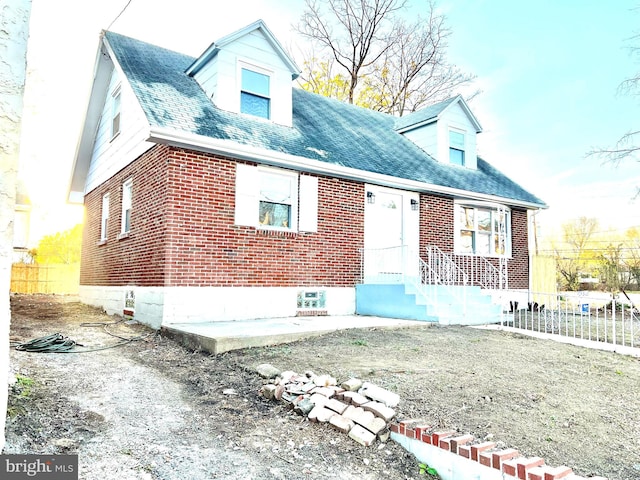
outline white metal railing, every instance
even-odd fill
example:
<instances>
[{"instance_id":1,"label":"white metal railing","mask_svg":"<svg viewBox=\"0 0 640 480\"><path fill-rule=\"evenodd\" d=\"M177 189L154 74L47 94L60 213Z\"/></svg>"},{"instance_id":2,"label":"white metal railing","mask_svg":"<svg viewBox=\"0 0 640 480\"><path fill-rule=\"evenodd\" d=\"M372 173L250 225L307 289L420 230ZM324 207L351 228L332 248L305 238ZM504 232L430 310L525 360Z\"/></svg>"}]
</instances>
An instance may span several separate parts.
<instances>
[{"instance_id":1,"label":"white metal railing","mask_svg":"<svg viewBox=\"0 0 640 480\"><path fill-rule=\"evenodd\" d=\"M438 246L427 246L426 253L427 253L426 260L430 270L434 272L435 277L433 282L427 283L439 283L443 285L460 285L465 286L469 284L469 277L465 272L458 264L452 256L443 252Z\"/></svg>"},{"instance_id":2,"label":"white metal railing","mask_svg":"<svg viewBox=\"0 0 640 480\"><path fill-rule=\"evenodd\" d=\"M433 260L425 262L416 252L411 250L406 246L401 246L376 249L360 249L361 257L361 283L404 283L412 285L426 300L437 308L442 303L440 297L446 296L462 307L463 314L466 314L467 304L466 289L455 289L454 286L468 285L468 279L465 273L448 257L440 251L434 251L433 255L438 257L438 261ZM438 287L442 288L442 292L438 291ZM442 295L445 291L447 295Z\"/></svg>"},{"instance_id":3,"label":"white metal railing","mask_svg":"<svg viewBox=\"0 0 640 480\"><path fill-rule=\"evenodd\" d=\"M431 245L426 248L427 260L432 269L436 271L441 279L451 285L476 285L482 288L492 290L503 290L508 288L508 281L507 264L506 259L500 259L499 268L482 256L474 255L452 254L444 253L439 247Z\"/></svg>"},{"instance_id":4,"label":"white metal railing","mask_svg":"<svg viewBox=\"0 0 640 480\"><path fill-rule=\"evenodd\" d=\"M414 259L410 260L410 253L407 246L399 246L395 247L390 247L374 249L360 249L361 257L361 283L404 283L409 276L418 277L418 265Z\"/></svg>"},{"instance_id":5,"label":"white metal railing","mask_svg":"<svg viewBox=\"0 0 640 480\"><path fill-rule=\"evenodd\" d=\"M530 331L610 344L616 346L640 348L640 312L629 299L596 292L565 292L553 294L516 291L505 291L500 293L503 305L502 325Z\"/></svg>"},{"instance_id":6,"label":"white metal railing","mask_svg":"<svg viewBox=\"0 0 640 480\"><path fill-rule=\"evenodd\" d=\"M477 285L484 289L497 290L501 290L508 289L508 281L507 264L506 259L502 258L499 261L499 269L485 257L476 255L449 254L451 258L468 276L471 285Z\"/></svg>"},{"instance_id":7,"label":"white metal railing","mask_svg":"<svg viewBox=\"0 0 640 480\"><path fill-rule=\"evenodd\" d=\"M465 317L467 312L467 292L465 288L453 288L460 285L446 282L430 265L417 255L416 255L419 266L420 274L419 281L414 285L424 297L431 300L436 308L441 305L439 287L443 289L447 296L462 307L462 316Z\"/></svg>"}]
</instances>

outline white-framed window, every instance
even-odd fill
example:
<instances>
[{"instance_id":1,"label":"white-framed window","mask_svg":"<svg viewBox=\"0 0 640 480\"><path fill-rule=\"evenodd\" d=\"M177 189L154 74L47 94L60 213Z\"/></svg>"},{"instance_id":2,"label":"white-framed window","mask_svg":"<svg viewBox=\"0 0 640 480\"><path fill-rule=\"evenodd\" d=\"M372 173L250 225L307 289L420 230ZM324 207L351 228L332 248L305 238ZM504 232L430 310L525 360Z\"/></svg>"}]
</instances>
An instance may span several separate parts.
<instances>
[{"instance_id":1,"label":"white-framed window","mask_svg":"<svg viewBox=\"0 0 640 480\"><path fill-rule=\"evenodd\" d=\"M100 233L100 240L106 240L108 233L107 233L109 214L109 203L110 197L109 193L105 193L102 198L101 222Z\"/></svg>"},{"instance_id":2,"label":"white-framed window","mask_svg":"<svg viewBox=\"0 0 640 480\"><path fill-rule=\"evenodd\" d=\"M509 209L503 207L456 203L456 238L456 253L486 256L511 256L511 233L510 213Z\"/></svg>"},{"instance_id":3,"label":"white-framed window","mask_svg":"<svg viewBox=\"0 0 640 480\"><path fill-rule=\"evenodd\" d=\"M131 226L132 195L132 189L133 187L131 178L123 183L122 188L122 210L121 233L129 233Z\"/></svg>"},{"instance_id":4,"label":"white-framed window","mask_svg":"<svg viewBox=\"0 0 640 480\"><path fill-rule=\"evenodd\" d=\"M461 166L465 166L465 133L461 131L455 130L449 130L449 147L450 163Z\"/></svg>"},{"instance_id":5,"label":"white-framed window","mask_svg":"<svg viewBox=\"0 0 640 480\"><path fill-rule=\"evenodd\" d=\"M237 225L253 226L260 229L287 231L298 231L313 232L317 231L318 191L318 178L307 175L301 175L297 172L270 167L237 164L236 173L236 192L235 221Z\"/></svg>"},{"instance_id":6,"label":"white-framed window","mask_svg":"<svg viewBox=\"0 0 640 480\"><path fill-rule=\"evenodd\" d=\"M296 219L297 201L297 175L288 173L278 172L267 170L259 171L259 180L260 184L258 201L259 209L258 221L261 226L274 227L288 229L292 229L292 219Z\"/></svg>"},{"instance_id":7,"label":"white-framed window","mask_svg":"<svg viewBox=\"0 0 640 480\"><path fill-rule=\"evenodd\" d=\"M119 85L112 92L111 120L111 137L112 139L117 136L120 132L121 126L121 90Z\"/></svg>"},{"instance_id":8,"label":"white-framed window","mask_svg":"<svg viewBox=\"0 0 640 480\"><path fill-rule=\"evenodd\" d=\"M270 88L271 79L268 72L257 68L246 66L240 68L241 83L240 92L240 112L267 119L271 119L271 86Z\"/></svg>"}]
</instances>

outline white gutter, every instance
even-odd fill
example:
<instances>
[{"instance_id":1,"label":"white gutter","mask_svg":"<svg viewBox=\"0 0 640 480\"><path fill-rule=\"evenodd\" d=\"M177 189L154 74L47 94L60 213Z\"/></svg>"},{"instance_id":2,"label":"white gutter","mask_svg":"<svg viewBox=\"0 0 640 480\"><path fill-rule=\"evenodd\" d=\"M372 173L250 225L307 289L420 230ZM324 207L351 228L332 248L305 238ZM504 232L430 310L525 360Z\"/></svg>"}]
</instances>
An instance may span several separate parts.
<instances>
[{"instance_id":1,"label":"white gutter","mask_svg":"<svg viewBox=\"0 0 640 480\"><path fill-rule=\"evenodd\" d=\"M533 209L541 208L539 204L510 199L493 195L483 194L406 179L362 170L261 148L240 144L231 140L216 139L201 135L183 132L161 127L151 127L147 141L189 149L195 149L201 151L265 164L358 181L418 192L443 194L449 196L493 202L504 204L506 200L509 205Z\"/></svg>"}]
</instances>

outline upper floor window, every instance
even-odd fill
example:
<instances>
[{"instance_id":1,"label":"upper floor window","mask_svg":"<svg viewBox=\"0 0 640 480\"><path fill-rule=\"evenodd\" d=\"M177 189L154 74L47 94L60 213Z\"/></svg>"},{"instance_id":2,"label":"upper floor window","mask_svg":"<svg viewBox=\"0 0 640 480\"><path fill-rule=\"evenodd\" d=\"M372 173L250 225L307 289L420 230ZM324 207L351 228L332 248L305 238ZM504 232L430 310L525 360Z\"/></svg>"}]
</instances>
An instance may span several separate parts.
<instances>
[{"instance_id":1,"label":"upper floor window","mask_svg":"<svg viewBox=\"0 0 640 480\"><path fill-rule=\"evenodd\" d=\"M457 165L464 166L465 164L465 134L461 132L453 130L449 130L449 141L450 163Z\"/></svg>"},{"instance_id":2,"label":"upper floor window","mask_svg":"<svg viewBox=\"0 0 640 480\"><path fill-rule=\"evenodd\" d=\"M241 112L267 119L270 119L270 78L268 75L244 68L241 68Z\"/></svg>"},{"instance_id":3,"label":"upper floor window","mask_svg":"<svg viewBox=\"0 0 640 480\"><path fill-rule=\"evenodd\" d=\"M457 252L462 253L490 256L497 256L510 255L511 251L510 223L509 212L504 209L458 205L457 216Z\"/></svg>"},{"instance_id":4,"label":"upper floor window","mask_svg":"<svg viewBox=\"0 0 640 480\"><path fill-rule=\"evenodd\" d=\"M107 240L107 231L109 215L109 202L110 196L107 192L107 194L103 195L102 202L101 223L100 236L100 240Z\"/></svg>"},{"instance_id":5,"label":"upper floor window","mask_svg":"<svg viewBox=\"0 0 640 480\"><path fill-rule=\"evenodd\" d=\"M112 100L111 123L111 138L114 138L120 131L121 105L121 94L120 87L117 87L114 91L112 95Z\"/></svg>"},{"instance_id":6,"label":"upper floor window","mask_svg":"<svg viewBox=\"0 0 640 480\"><path fill-rule=\"evenodd\" d=\"M121 233L127 233L130 231L131 223L132 195L132 180L130 179L123 183L122 192L122 212Z\"/></svg>"}]
</instances>

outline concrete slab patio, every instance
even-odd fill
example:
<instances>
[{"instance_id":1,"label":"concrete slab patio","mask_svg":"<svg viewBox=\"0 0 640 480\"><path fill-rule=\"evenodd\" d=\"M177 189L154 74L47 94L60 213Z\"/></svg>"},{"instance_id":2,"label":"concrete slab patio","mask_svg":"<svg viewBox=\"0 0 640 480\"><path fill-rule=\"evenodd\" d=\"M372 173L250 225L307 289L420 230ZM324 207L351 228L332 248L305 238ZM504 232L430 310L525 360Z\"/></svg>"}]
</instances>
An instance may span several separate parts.
<instances>
[{"instance_id":1,"label":"concrete slab patio","mask_svg":"<svg viewBox=\"0 0 640 480\"><path fill-rule=\"evenodd\" d=\"M429 322L378 317L352 315L354 316L321 316L257 319L236 321L227 321L196 323L177 323L161 327L162 334L174 339L191 349L198 350L203 350L213 354L219 354L232 350L273 345L287 343L344 329L373 328L389 328L409 326L429 326Z\"/></svg>"}]
</instances>

